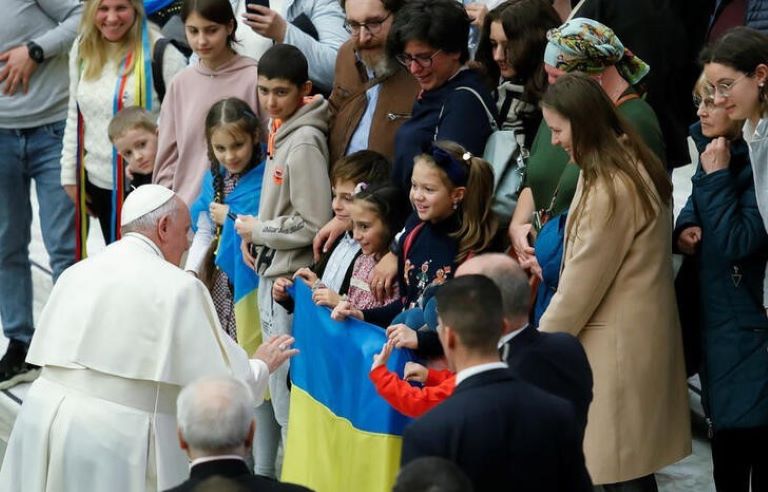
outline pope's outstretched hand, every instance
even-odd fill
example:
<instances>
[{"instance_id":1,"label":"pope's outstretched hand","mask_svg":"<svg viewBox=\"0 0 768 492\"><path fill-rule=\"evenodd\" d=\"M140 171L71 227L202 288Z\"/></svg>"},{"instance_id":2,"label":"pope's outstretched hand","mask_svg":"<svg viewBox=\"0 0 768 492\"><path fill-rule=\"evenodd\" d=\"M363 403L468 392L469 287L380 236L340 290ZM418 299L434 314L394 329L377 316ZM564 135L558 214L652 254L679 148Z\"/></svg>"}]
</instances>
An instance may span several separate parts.
<instances>
[{"instance_id":1,"label":"pope's outstretched hand","mask_svg":"<svg viewBox=\"0 0 768 492\"><path fill-rule=\"evenodd\" d=\"M270 373L272 373L278 368L287 360L299 353L299 350L291 347L295 340L292 336L283 334L272 337L260 345L253 354L252 358L261 360L266 363Z\"/></svg>"}]
</instances>

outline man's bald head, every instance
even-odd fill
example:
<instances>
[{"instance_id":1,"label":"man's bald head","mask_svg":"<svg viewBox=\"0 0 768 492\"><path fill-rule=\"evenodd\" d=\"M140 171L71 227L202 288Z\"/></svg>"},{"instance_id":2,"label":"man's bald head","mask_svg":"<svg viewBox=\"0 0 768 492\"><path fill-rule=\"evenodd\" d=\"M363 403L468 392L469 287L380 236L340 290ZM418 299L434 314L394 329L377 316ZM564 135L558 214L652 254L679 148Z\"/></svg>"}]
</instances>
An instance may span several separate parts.
<instances>
[{"instance_id":1,"label":"man's bald head","mask_svg":"<svg viewBox=\"0 0 768 492\"><path fill-rule=\"evenodd\" d=\"M506 255L498 253L489 253L473 257L460 265L456 271L455 276L477 274L486 276L492 280L501 291L504 317L509 320L528 316L530 297L530 287L527 274L514 259Z\"/></svg>"}]
</instances>

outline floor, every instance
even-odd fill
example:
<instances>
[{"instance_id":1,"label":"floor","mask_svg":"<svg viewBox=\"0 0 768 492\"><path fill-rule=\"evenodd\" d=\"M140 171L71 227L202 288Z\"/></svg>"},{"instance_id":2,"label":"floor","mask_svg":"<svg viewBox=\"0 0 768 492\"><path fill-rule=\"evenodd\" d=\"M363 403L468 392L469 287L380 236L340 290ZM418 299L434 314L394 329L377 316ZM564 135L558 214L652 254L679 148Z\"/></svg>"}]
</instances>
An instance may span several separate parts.
<instances>
[{"instance_id":1,"label":"floor","mask_svg":"<svg viewBox=\"0 0 768 492\"><path fill-rule=\"evenodd\" d=\"M660 492L714 492L715 488L712 479L711 452L700 417L701 411L696 395L692 390L690 394L694 426L693 454L681 461L656 473ZM34 304L35 316L39 314L51 289L51 284L47 256L42 244L39 227L36 221L33 225L33 238L30 247L30 257L33 262ZM28 385L22 385L7 392L0 392L0 458L5 451L5 440L9 434L13 419L18 408L18 401L22 401ZM692 165L676 170L673 176L675 191L675 214L676 216L690 192L690 177L694 169ZM93 227L89 239L88 250L93 253L104 247L97 227ZM7 341L0 335L0 349L4 350ZM697 386L694 380L691 385Z\"/></svg>"}]
</instances>

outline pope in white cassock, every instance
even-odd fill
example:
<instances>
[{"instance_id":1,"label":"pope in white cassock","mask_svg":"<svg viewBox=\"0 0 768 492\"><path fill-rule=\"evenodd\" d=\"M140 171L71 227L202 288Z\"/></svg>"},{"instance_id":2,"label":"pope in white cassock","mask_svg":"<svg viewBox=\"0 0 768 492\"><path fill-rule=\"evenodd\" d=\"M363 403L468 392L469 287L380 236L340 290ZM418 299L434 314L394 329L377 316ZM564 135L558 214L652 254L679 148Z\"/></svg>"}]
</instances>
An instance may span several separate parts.
<instances>
[{"instance_id":1,"label":"pope in white cassock","mask_svg":"<svg viewBox=\"0 0 768 492\"><path fill-rule=\"evenodd\" d=\"M185 204L169 190L156 185L141 186L126 199L121 215L123 237L100 253L70 267L60 277L41 316L26 361L43 367L40 377L32 385L14 425L0 474L0 491L36 492L41 491L153 491L171 488L189 476L188 460L176 443L176 397L183 386L203 376L232 374L246 383L258 404L262 401L269 374L297 351L288 348L293 339L283 336L264 343L251 360L221 329L209 292L199 280L177 267L188 245L189 213Z\"/></svg>"}]
</instances>

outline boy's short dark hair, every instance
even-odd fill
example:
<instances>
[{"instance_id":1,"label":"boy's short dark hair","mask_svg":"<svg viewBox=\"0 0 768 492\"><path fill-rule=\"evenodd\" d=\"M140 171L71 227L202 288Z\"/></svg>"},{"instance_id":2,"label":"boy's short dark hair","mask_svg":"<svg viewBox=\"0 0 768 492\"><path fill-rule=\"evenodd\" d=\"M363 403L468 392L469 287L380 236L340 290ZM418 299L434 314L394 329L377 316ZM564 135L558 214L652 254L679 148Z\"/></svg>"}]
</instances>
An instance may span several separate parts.
<instances>
[{"instance_id":1,"label":"boy's short dark hair","mask_svg":"<svg viewBox=\"0 0 768 492\"><path fill-rule=\"evenodd\" d=\"M440 287L435 294L438 314L443 324L450 326L457 334L463 346L476 353L492 353L497 350L498 341L502 335L503 314L501 293L495 283L487 277L482 275L464 275L450 280Z\"/></svg>"},{"instance_id":2,"label":"boy's short dark hair","mask_svg":"<svg viewBox=\"0 0 768 492\"><path fill-rule=\"evenodd\" d=\"M386 157L377 152L369 150L360 150L344 157L338 160L333 166L330 173L331 183L333 186L338 181L350 181L356 183L366 182L369 186L378 183L390 182L390 163Z\"/></svg>"},{"instance_id":3,"label":"boy's short dark hair","mask_svg":"<svg viewBox=\"0 0 768 492\"><path fill-rule=\"evenodd\" d=\"M276 44L270 48L263 54L259 60L258 69L258 74L268 79L284 79L299 87L306 83L309 79L308 72L308 63L306 58L302 52L293 45L285 44Z\"/></svg>"},{"instance_id":4,"label":"boy's short dark hair","mask_svg":"<svg viewBox=\"0 0 768 492\"><path fill-rule=\"evenodd\" d=\"M152 133L156 133L157 127L155 119L143 108L139 106L129 106L119 111L111 120L108 127L108 137L112 143L130 130L139 128Z\"/></svg>"}]
</instances>

